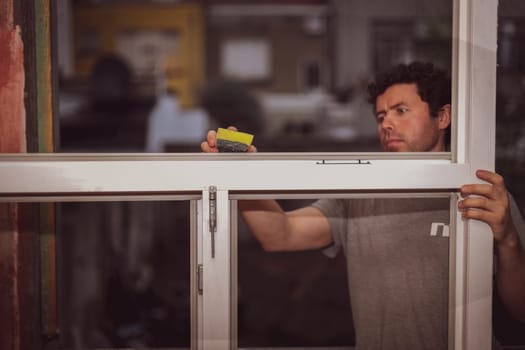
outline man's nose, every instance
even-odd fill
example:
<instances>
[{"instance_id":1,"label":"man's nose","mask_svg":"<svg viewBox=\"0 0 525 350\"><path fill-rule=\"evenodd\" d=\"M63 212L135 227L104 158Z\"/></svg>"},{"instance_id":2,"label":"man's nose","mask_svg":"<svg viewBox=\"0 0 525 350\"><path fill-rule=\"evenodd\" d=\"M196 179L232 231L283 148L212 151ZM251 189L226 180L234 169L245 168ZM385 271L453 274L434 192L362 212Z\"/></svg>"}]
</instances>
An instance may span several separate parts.
<instances>
[{"instance_id":1,"label":"man's nose","mask_svg":"<svg viewBox=\"0 0 525 350\"><path fill-rule=\"evenodd\" d=\"M395 124L391 115L390 114L390 113L385 114L385 115L381 124L381 129L388 130L393 130L395 126Z\"/></svg>"}]
</instances>

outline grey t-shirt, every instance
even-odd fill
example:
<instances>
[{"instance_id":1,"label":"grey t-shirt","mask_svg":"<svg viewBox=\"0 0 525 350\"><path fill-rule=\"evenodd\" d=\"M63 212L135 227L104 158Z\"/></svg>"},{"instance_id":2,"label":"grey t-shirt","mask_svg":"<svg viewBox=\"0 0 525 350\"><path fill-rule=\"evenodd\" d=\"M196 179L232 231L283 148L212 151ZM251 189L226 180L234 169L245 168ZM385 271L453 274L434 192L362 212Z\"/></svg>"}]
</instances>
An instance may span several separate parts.
<instances>
[{"instance_id":1,"label":"grey t-shirt","mask_svg":"<svg viewBox=\"0 0 525 350\"><path fill-rule=\"evenodd\" d=\"M330 222L334 244L325 251L329 255L335 255L339 249L343 248L347 261L348 279L356 337L356 349L431 349L442 350L448 348L448 286L449 242L448 233L450 200L446 198L422 199L377 198L373 199L320 200L312 204L323 212Z\"/></svg>"},{"instance_id":2,"label":"grey t-shirt","mask_svg":"<svg viewBox=\"0 0 525 350\"><path fill-rule=\"evenodd\" d=\"M356 337L356 348L360 350L367 349L433 349L440 350L448 348L449 240L450 202L448 198L371 198L363 199L319 200L312 205L321 210L330 222L334 244L325 250L326 255L334 256L342 247L347 259L348 280ZM523 219L511 197L511 215L523 242L525 243Z\"/></svg>"}]
</instances>

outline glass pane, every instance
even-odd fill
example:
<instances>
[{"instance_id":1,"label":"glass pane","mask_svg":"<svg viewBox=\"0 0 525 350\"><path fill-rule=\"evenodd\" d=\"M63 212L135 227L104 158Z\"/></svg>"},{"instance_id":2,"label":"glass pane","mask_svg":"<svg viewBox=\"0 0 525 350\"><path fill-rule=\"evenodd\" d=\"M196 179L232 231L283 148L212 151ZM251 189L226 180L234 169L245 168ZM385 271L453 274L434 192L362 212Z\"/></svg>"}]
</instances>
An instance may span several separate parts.
<instances>
[{"instance_id":1,"label":"glass pane","mask_svg":"<svg viewBox=\"0 0 525 350\"><path fill-rule=\"evenodd\" d=\"M188 201L162 201L158 202L116 202L64 203L58 204L58 272L61 346L66 349L105 348L190 348L190 206Z\"/></svg>"},{"instance_id":2,"label":"glass pane","mask_svg":"<svg viewBox=\"0 0 525 350\"><path fill-rule=\"evenodd\" d=\"M233 125L256 136L254 141L260 151L309 152L313 151L344 152L381 151L371 106L367 101L366 86L375 73L393 65L417 60L429 61L450 72L452 59L452 1L431 0L423 1L396 0L366 1L329 0L231 2L213 1L172 2L136 1L131 3L122 1L62 0L58 9L57 30L59 89L59 111L56 118L60 131L58 152L200 152L200 144L208 130Z\"/></svg>"},{"instance_id":3,"label":"glass pane","mask_svg":"<svg viewBox=\"0 0 525 350\"><path fill-rule=\"evenodd\" d=\"M396 343L400 349L413 349L427 347L433 349L448 349L449 327L454 325L449 320L450 284L451 252L454 234L451 224L450 199L447 195L411 198L382 195L371 197L338 198L334 195L331 199L311 200L286 199L277 201L285 211L313 206L322 210L298 215L310 227L317 227L319 221L327 218L332 231L332 243L323 243L321 248L303 248L299 251L280 251L280 249L294 249L296 245L276 247L276 251L265 251L249 229L249 222L239 218L238 241L238 348L281 347L350 349L354 347L380 348L383 341ZM313 235L319 231L301 231L302 236ZM242 213L243 205L241 199L238 205Z\"/></svg>"}]
</instances>

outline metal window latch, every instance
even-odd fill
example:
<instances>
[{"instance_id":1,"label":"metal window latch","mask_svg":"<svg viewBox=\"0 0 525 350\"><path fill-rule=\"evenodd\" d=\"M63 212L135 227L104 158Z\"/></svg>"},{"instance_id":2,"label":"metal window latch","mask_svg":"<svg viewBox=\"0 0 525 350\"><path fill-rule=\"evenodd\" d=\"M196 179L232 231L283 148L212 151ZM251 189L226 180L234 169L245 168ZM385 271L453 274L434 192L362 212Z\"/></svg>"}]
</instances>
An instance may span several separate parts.
<instances>
[{"instance_id":1,"label":"metal window latch","mask_svg":"<svg viewBox=\"0 0 525 350\"><path fill-rule=\"evenodd\" d=\"M216 204L217 206L216 195L217 190L215 186L209 186L209 229L211 236L211 255L213 259L215 256L215 235L217 227L217 211Z\"/></svg>"},{"instance_id":2,"label":"metal window latch","mask_svg":"<svg viewBox=\"0 0 525 350\"><path fill-rule=\"evenodd\" d=\"M203 293L203 266L202 264L198 264L197 273L197 287L199 295L202 295Z\"/></svg>"},{"instance_id":3,"label":"metal window latch","mask_svg":"<svg viewBox=\"0 0 525 350\"><path fill-rule=\"evenodd\" d=\"M372 163L368 160L361 160L363 159L344 161L336 161L326 160L322 159L324 160L318 161L315 163L318 165L371 165Z\"/></svg>"}]
</instances>

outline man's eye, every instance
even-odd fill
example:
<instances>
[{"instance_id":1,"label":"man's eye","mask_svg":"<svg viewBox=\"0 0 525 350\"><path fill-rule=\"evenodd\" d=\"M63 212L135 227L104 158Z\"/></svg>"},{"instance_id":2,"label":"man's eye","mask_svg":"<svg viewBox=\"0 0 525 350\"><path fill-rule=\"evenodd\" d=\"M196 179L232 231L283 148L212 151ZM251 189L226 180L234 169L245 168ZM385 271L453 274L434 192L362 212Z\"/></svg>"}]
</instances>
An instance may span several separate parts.
<instances>
[{"instance_id":1,"label":"man's eye","mask_svg":"<svg viewBox=\"0 0 525 350\"><path fill-rule=\"evenodd\" d=\"M407 108L400 108L402 107L398 108L397 109L398 114L403 114L409 111L408 110Z\"/></svg>"}]
</instances>

